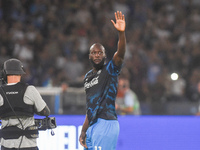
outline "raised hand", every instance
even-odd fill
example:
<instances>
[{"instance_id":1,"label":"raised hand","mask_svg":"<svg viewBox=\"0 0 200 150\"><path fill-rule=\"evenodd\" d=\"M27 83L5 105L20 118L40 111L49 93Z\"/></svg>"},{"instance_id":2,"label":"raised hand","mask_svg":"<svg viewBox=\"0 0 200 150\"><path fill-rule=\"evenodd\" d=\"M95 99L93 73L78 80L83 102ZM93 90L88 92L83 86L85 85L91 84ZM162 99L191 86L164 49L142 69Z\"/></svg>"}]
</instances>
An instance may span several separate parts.
<instances>
[{"instance_id":1,"label":"raised hand","mask_svg":"<svg viewBox=\"0 0 200 150\"><path fill-rule=\"evenodd\" d=\"M112 19L111 21L116 29L119 31L125 31L126 23L125 22L125 18L124 13L123 15L121 11L119 11L115 12L115 14L116 24Z\"/></svg>"}]
</instances>

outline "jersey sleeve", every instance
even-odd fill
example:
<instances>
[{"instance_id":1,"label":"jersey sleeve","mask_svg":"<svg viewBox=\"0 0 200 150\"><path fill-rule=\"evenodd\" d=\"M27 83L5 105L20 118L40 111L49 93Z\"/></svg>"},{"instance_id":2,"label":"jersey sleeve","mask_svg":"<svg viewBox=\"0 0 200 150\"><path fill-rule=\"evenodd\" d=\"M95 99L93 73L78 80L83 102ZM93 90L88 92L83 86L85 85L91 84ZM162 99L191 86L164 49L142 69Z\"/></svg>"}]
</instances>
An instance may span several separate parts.
<instances>
[{"instance_id":1,"label":"jersey sleeve","mask_svg":"<svg viewBox=\"0 0 200 150\"><path fill-rule=\"evenodd\" d=\"M113 61L114 60L112 60L108 62L107 68L106 68L110 75L115 76L119 75L120 71L121 71L122 65L120 66L116 66Z\"/></svg>"},{"instance_id":2,"label":"jersey sleeve","mask_svg":"<svg viewBox=\"0 0 200 150\"><path fill-rule=\"evenodd\" d=\"M42 111L46 105L45 101L43 100L40 94L37 89L33 86L28 86L26 91L24 95L24 102L27 104L34 105L35 110L38 112Z\"/></svg>"}]
</instances>

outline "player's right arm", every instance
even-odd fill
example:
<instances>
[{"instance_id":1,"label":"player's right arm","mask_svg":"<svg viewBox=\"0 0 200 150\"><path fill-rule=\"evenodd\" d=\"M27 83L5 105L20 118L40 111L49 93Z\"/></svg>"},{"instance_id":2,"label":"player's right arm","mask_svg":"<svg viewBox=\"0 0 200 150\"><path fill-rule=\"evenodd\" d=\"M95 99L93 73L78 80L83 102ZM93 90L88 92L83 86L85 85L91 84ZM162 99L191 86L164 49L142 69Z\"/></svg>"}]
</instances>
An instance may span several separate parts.
<instances>
[{"instance_id":1,"label":"player's right arm","mask_svg":"<svg viewBox=\"0 0 200 150\"><path fill-rule=\"evenodd\" d=\"M89 123L87 115L86 114L85 120L83 124L81 134L79 138L79 141L82 146L86 148L87 148L86 141L86 132L89 126Z\"/></svg>"},{"instance_id":2,"label":"player's right arm","mask_svg":"<svg viewBox=\"0 0 200 150\"><path fill-rule=\"evenodd\" d=\"M118 30L119 34L118 46L117 51L114 55L113 58L115 65L119 66L123 63L126 47L126 40L125 31L126 25L124 13L123 15L121 11L118 11L116 12L115 13L116 24L112 19L111 21L116 29Z\"/></svg>"}]
</instances>

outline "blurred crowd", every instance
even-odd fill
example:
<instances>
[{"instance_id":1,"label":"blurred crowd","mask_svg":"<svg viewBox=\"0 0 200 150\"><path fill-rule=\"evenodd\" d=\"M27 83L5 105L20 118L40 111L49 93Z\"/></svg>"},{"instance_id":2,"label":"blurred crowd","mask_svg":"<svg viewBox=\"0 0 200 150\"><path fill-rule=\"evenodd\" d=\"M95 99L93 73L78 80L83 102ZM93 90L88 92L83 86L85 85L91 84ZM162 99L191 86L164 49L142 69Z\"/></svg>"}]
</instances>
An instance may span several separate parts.
<instances>
[{"instance_id":1,"label":"blurred crowd","mask_svg":"<svg viewBox=\"0 0 200 150\"><path fill-rule=\"evenodd\" d=\"M105 47L108 59L111 59L117 47L117 33L114 29L110 20L114 18L114 12L118 10L122 11L125 15L127 26L126 30L127 40L127 51L123 68L120 76L129 80L131 89L137 94L140 102L151 103L161 103L167 101L199 101L198 84L200 80L200 0L94 0L0 0L0 65L6 60L13 57L20 59L23 63L27 74L25 75L23 80L36 86L61 86L63 82L73 86L82 86L82 80L85 74L91 67L88 58L89 47L95 42L102 43ZM175 72L180 76L177 80L171 80L170 75Z\"/></svg>"}]
</instances>

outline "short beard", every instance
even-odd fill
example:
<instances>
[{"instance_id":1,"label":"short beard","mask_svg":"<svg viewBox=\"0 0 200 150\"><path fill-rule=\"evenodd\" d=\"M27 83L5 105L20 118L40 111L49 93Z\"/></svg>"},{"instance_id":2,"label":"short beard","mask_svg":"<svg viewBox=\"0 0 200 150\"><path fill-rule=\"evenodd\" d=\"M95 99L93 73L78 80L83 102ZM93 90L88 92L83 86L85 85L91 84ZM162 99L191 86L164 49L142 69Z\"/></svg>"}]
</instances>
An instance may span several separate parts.
<instances>
[{"instance_id":1,"label":"short beard","mask_svg":"<svg viewBox=\"0 0 200 150\"><path fill-rule=\"evenodd\" d=\"M105 61L105 57L104 57L101 62L97 64L91 59L90 60L91 63L93 67L97 70L98 70L102 69Z\"/></svg>"}]
</instances>

